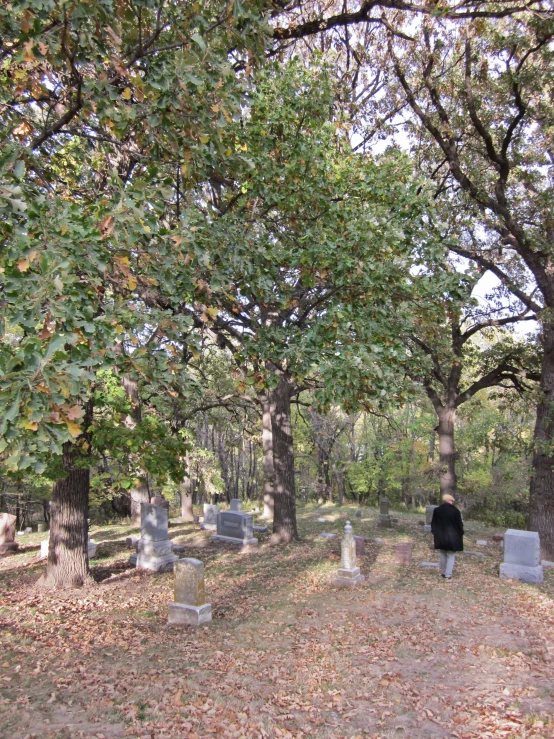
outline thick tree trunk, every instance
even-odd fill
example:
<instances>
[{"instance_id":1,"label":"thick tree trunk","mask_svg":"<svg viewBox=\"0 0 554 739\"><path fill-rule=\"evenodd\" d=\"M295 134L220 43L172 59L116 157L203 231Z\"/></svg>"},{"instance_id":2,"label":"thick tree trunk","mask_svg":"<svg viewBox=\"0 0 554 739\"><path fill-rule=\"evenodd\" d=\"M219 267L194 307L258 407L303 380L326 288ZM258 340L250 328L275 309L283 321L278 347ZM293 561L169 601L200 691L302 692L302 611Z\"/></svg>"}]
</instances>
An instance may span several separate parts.
<instances>
[{"instance_id":1,"label":"thick tree trunk","mask_svg":"<svg viewBox=\"0 0 554 739\"><path fill-rule=\"evenodd\" d=\"M273 541L289 541L298 539L296 516L294 457L291 415L291 387L286 377L281 375L277 386L271 393L271 415L273 442L274 484L274 516Z\"/></svg>"},{"instance_id":2,"label":"thick tree trunk","mask_svg":"<svg viewBox=\"0 0 554 739\"><path fill-rule=\"evenodd\" d=\"M457 488L455 466L455 455L454 436L456 413L455 407L446 405L437 410L439 422L437 429L439 445L439 465L440 499L444 494L449 494L455 497Z\"/></svg>"},{"instance_id":3,"label":"thick tree trunk","mask_svg":"<svg viewBox=\"0 0 554 739\"><path fill-rule=\"evenodd\" d=\"M90 580L88 564L88 508L90 483L89 468L76 466L80 457L76 445L68 442L63 446L63 464L66 476L54 484L50 511L50 527L49 550L46 575L42 583L49 587L65 588L80 587Z\"/></svg>"},{"instance_id":4,"label":"thick tree trunk","mask_svg":"<svg viewBox=\"0 0 554 739\"><path fill-rule=\"evenodd\" d=\"M141 527L141 503L150 503L150 492L147 478L142 478L138 484L131 490L131 515L132 525L135 527Z\"/></svg>"},{"instance_id":5,"label":"thick tree trunk","mask_svg":"<svg viewBox=\"0 0 554 739\"><path fill-rule=\"evenodd\" d=\"M194 518L192 498L192 482L189 474L190 468L190 463L189 456L187 453L186 458L187 472L180 487L181 501L181 521L186 522L194 522Z\"/></svg>"},{"instance_id":6,"label":"thick tree trunk","mask_svg":"<svg viewBox=\"0 0 554 739\"><path fill-rule=\"evenodd\" d=\"M553 449L554 429L554 324L548 323L543 326L543 352L540 389L541 397L538 404L534 434L534 448L530 489L529 514L529 529L539 533L543 559L554 561L554 453Z\"/></svg>"},{"instance_id":7,"label":"thick tree trunk","mask_svg":"<svg viewBox=\"0 0 554 739\"><path fill-rule=\"evenodd\" d=\"M266 397L262 402L263 409L262 416L262 437L263 459L263 476L264 480L263 489L263 512L261 517L265 520L273 520L274 512L274 471L273 448L273 437L270 399Z\"/></svg>"}]
</instances>

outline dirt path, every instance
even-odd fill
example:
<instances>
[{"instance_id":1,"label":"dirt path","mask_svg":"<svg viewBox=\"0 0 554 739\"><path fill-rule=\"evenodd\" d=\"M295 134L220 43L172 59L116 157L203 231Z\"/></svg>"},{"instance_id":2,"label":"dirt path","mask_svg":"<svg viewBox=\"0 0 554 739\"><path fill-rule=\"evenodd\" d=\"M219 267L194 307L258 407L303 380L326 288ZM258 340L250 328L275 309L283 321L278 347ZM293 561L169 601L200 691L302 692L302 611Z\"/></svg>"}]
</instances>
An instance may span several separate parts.
<instances>
[{"instance_id":1,"label":"dirt path","mask_svg":"<svg viewBox=\"0 0 554 739\"><path fill-rule=\"evenodd\" d=\"M436 569L420 567L420 561L437 561L414 516L401 515L398 531L377 530L375 511L366 510L362 520L352 518L357 533L385 540L367 545L360 564L368 580L354 591L335 590L329 580L338 563L339 540L326 541L317 535L322 529L339 532L353 509L330 509L325 526L317 523L314 509L301 511L302 543L281 549L262 544L257 552L242 554L211 543L193 524L171 529L171 536L190 545L185 556L196 556L206 563L207 590L214 609L214 620L207 628L176 630L166 626L167 604L171 600L172 576L151 574L128 569L123 527L109 527L93 532L103 554L94 568L99 585L56 598L32 587L44 566L33 561L35 549L0 561L2 664L0 698L0 737L120 738L273 737L395 737L457 739L553 737L554 725L554 572L548 570L542 587L498 580L497 572L502 552L497 544L484 548L484 557L459 556L452 582L442 581ZM409 566L394 563L394 543L412 541L415 561ZM475 538L488 538L494 532L470 523L467 548L476 549Z\"/></svg>"}]
</instances>

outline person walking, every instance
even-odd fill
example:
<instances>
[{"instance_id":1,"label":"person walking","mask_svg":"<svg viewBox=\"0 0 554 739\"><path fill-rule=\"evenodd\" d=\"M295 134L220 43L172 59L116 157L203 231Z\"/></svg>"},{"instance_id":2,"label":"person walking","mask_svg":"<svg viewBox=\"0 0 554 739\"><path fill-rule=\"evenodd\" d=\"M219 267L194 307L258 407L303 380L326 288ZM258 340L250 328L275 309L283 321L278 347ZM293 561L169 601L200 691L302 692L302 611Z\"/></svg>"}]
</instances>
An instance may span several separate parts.
<instances>
[{"instance_id":1,"label":"person walking","mask_svg":"<svg viewBox=\"0 0 554 739\"><path fill-rule=\"evenodd\" d=\"M434 510L430 527L434 537L434 548L440 550L440 569L442 577L451 579L455 561L456 552L463 551L463 538L464 530L462 517L459 509L454 506L455 500L452 495L446 494L442 497L443 503Z\"/></svg>"}]
</instances>

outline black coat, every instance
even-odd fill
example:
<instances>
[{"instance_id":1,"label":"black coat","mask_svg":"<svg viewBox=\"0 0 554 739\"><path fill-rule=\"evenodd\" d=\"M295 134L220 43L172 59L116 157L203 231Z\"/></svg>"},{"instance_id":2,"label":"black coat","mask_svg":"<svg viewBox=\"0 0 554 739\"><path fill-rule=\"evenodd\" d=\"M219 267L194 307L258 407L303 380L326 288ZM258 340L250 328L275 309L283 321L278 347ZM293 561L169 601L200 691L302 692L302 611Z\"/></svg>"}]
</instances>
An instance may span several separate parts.
<instances>
[{"instance_id":1,"label":"black coat","mask_svg":"<svg viewBox=\"0 0 554 739\"><path fill-rule=\"evenodd\" d=\"M463 551L463 536L464 532L463 523L460 511L453 505L449 503L444 503L434 509L431 525L431 530L434 536L434 548L452 551Z\"/></svg>"}]
</instances>

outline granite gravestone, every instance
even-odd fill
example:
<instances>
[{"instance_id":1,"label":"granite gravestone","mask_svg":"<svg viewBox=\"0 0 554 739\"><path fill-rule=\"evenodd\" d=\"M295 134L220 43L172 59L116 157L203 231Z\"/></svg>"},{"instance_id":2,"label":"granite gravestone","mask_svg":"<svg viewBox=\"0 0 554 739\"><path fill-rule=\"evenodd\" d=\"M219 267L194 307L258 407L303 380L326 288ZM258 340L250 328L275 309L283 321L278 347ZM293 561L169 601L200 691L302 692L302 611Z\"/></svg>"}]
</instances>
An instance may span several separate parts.
<instances>
[{"instance_id":1,"label":"granite gravestone","mask_svg":"<svg viewBox=\"0 0 554 739\"><path fill-rule=\"evenodd\" d=\"M212 615L211 604L206 603L204 575L204 566L201 561L191 558L184 558L177 561L174 568L175 572L174 602L170 603L168 615L168 625L187 625L196 626L212 621Z\"/></svg>"},{"instance_id":2,"label":"granite gravestone","mask_svg":"<svg viewBox=\"0 0 554 739\"><path fill-rule=\"evenodd\" d=\"M538 532L510 529L504 535L504 561L500 566L500 578L516 579L531 583L543 583L543 568L540 561L540 540Z\"/></svg>"},{"instance_id":3,"label":"granite gravestone","mask_svg":"<svg viewBox=\"0 0 554 739\"><path fill-rule=\"evenodd\" d=\"M242 512L242 501L239 499L231 499L230 504L230 511L235 512Z\"/></svg>"},{"instance_id":4,"label":"granite gravestone","mask_svg":"<svg viewBox=\"0 0 554 739\"><path fill-rule=\"evenodd\" d=\"M351 587L364 582L365 578L360 572L360 568L356 566L356 545L351 524L348 520L345 526L343 538L341 544L341 565L333 582L334 585L341 587Z\"/></svg>"},{"instance_id":5,"label":"granite gravestone","mask_svg":"<svg viewBox=\"0 0 554 739\"><path fill-rule=\"evenodd\" d=\"M426 518L424 528L424 532L431 532L431 526L432 518L434 510L439 506L436 505L428 505L425 510L427 510L425 514Z\"/></svg>"},{"instance_id":6,"label":"granite gravestone","mask_svg":"<svg viewBox=\"0 0 554 739\"><path fill-rule=\"evenodd\" d=\"M204 530L217 531L217 517L220 512L219 505L203 504L203 521L200 528Z\"/></svg>"},{"instance_id":7,"label":"granite gravestone","mask_svg":"<svg viewBox=\"0 0 554 739\"><path fill-rule=\"evenodd\" d=\"M172 544L168 536L168 513L167 509L149 504L141 503L141 536L136 545L137 553L130 556L130 564L140 568L156 571L167 571L172 570L178 558L172 551Z\"/></svg>"},{"instance_id":8,"label":"granite gravestone","mask_svg":"<svg viewBox=\"0 0 554 739\"><path fill-rule=\"evenodd\" d=\"M412 560L412 545L409 543L402 543L397 545L396 544L395 555L395 562L399 564L411 564Z\"/></svg>"},{"instance_id":9,"label":"granite gravestone","mask_svg":"<svg viewBox=\"0 0 554 739\"><path fill-rule=\"evenodd\" d=\"M15 532L16 516L12 514L2 513L0 516L0 555L3 555L17 551L19 545L15 541Z\"/></svg>"},{"instance_id":10,"label":"granite gravestone","mask_svg":"<svg viewBox=\"0 0 554 739\"><path fill-rule=\"evenodd\" d=\"M253 535L253 529L252 516L241 512L225 511L219 513L217 517L217 534L212 537L212 541L222 541L242 545L257 545L258 541Z\"/></svg>"},{"instance_id":11,"label":"granite gravestone","mask_svg":"<svg viewBox=\"0 0 554 739\"><path fill-rule=\"evenodd\" d=\"M390 514L390 502L387 497L380 499L380 510L378 522L378 526L381 527L392 528L392 520Z\"/></svg>"}]
</instances>

